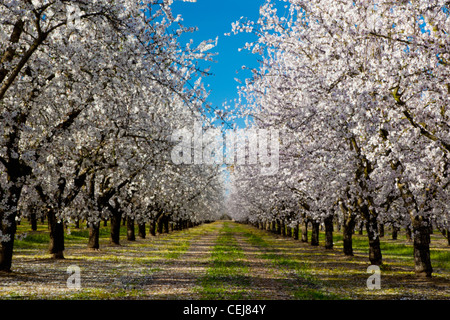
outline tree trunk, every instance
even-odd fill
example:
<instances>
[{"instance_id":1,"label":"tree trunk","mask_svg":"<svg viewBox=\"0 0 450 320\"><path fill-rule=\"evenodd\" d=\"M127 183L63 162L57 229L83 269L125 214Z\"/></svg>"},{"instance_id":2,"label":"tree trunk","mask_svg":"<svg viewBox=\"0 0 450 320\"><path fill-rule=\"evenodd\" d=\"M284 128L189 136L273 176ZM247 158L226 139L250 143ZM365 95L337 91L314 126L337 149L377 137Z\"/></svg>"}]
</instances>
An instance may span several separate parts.
<instances>
[{"instance_id":1,"label":"tree trunk","mask_svg":"<svg viewBox=\"0 0 450 320\"><path fill-rule=\"evenodd\" d=\"M397 240L398 238L398 234L399 228L393 225L392 228L392 240Z\"/></svg>"},{"instance_id":2,"label":"tree trunk","mask_svg":"<svg viewBox=\"0 0 450 320\"><path fill-rule=\"evenodd\" d=\"M89 229L89 233L88 248L96 250L100 249L99 248L99 242L100 226L100 222L98 222L90 224Z\"/></svg>"},{"instance_id":3,"label":"tree trunk","mask_svg":"<svg viewBox=\"0 0 450 320\"><path fill-rule=\"evenodd\" d=\"M285 222L286 221L282 220L280 222L280 233L282 236L286 236L286 229Z\"/></svg>"},{"instance_id":4,"label":"tree trunk","mask_svg":"<svg viewBox=\"0 0 450 320\"><path fill-rule=\"evenodd\" d=\"M376 216L369 214L368 222L366 220L366 230L368 235L369 243L369 259L371 264L379 266L382 265L382 255L380 245L380 241L378 233L378 224Z\"/></svg>"},{"instance_id":5,"label":"tree trunk","mask_svg":"<svg viewBox=\"0 0 450 320\"><path fill-rule=\"evenodd\" d=\"M64 226L63 221L59 221L56 217L55 210L49 209L47 213L48 222L48 226L50 233L49 252L53 259L64 259L63 250L64 252Z\"/></svg>"},{"instance_id":6,"label":"tree trunk","mask_svg":"<svg viewBox=\"0 0 450 320\"><path fill-rule=\"evenodd\" d=\"M450 245L450 229L447 229L446 231L447 243L449 247Z\"/></svg>"},{"instance_id":7,"label":"tree trunk","mask_svg":"<svg viewBox=\"0 0 450 320\"><path fill-rule=\"evenodd\" d=\"M412 233L410 225L409 224L406 228L406 237L407 241L412 241Z\"/></svg>"},{"instance_id":8,"label":"tree trunk","mask_svg":"<svg viewBox=\"0 0 450 320\"><path fill-rule=\"evenodd\" d=\"M319 234L320 222L312 220L312 228L311 241L311 245L314 246L318 246L319 244Z\"/></svg>"},{"instance_id":9,"label":"tree trunk","mask_svg":"<svg viewBox=\"0 0 450 320\"><path fill-rule=\"evenodd\" d=\"M345 255L349 256L353 256L352 239L352 237L355 225L355 216L352 214L348 214L344 222L343 227L343 250Z\"/></svg>"},{"instance_id":10,"label":"tree trunk","mask_svg":"<svg viewBox=\"0 0 450 320\"><path fill-rule=\"evenodd\" d=\"M302 224L301 233L302 233L301 238L301 242L303 242L307 243L308 241L308 223L309 223L308 219L304 219Z\"/></svg>"},{"instance_id":11,"label":"tree trunk","mask_svg":"<svg viewBox=\"0 0 450 320\"><path fill-rule=\"evenodd\" d=\"M416 275L430 277L432 276L432 269L430 255L430 247L429 249L430 242L431 222L427 217L419 215L415 215L415 213L420 211L418 207L413 194L410 190L407 183L403 183L398 182L397 185L400 191L406 207L410 214L413 238L415 269Z\"/></svg>"},{"instance_id":12,"label":"tree trunk","mask_svg":"<svg viewBox=\"0 0 450 320\"><path fill-rule=\"evenodd\" d=\"M358 230L359 235L363 235L364 223L362 220L359 224L359 232Z\"/></svg>"},{"instance_id":13,"label":"tree trunk","mask_svg":"<svg viewBox=\"0 0 450 320\"><path fill-rule=\"evenodd\" d=\"M298 240L299 238L299 223L297 223L294 225L293 232L293 236L294 240Z\"/></svg>"},{"instance_id":14,"label":"tree trunk","mask_svg":"<svg viewBox=\"0 0 450 320\"><path fill-rule=\"evenodd\" d=\"M325 249L333 249L333 215L329 215L324 219L325 229Z\"/></svg>"},{"instance_id":15,"label":"tree trunk","mask_svg":"<svg viewBox=\"0 0 450 320\"><path fill-rule=\"evenodd\" d=\"M162 234L163 232L163 221L162 217L158 220L157 225L157 230L158 234Z\"/></svg>"},{"instance_id":16,"label":"tree trunk","mask_svg":"<svg viewBox=\"0 0 450 320\"><path fill-rule=\"evenodd\" d=\"M30 213L30 218L31 230L33 231L37 231L37 222L36 211L35 213L34 211Z\"/></svg>"},{"instance_id":17,"label":"tree trunk","mask_svg":"<svg viewBox=\"0 0 450 320\"><path fill-rule=\"evenodd\" d=\"M135 236L134 219L131 217L127 217L127 240L130 241L134 241L136 240Z\"/></svg>"},{"instance_id":18,"label":"tree trunk","mask_svg":"<svg viewBox=\"0 0 450 320\"><path fill-rule=\"evenodd\" d=\"M116 245L120 245L120 231L122 215L122 211L119 209L115 207L110 206L110 211L112 212L110 226L110 240L112 244Z\"/></svg>"},{"instance_id":19,"label":"tree trunk","mask_svg":"<svg viewBox=\"0 0 450 320\"><path fill-rule=\"evenodd\" d=\"M0 194L2 199L6 198L6 208L10 212L0 209L0 230L3 235L9 235L9 238L2 239L0 249L0 271L10 272L11 270L13 254L14 240L16 232L16 225L17 207L22 188L22 183L17 182L21 175L20 172L14 172L13 177L9 171L8 174L8 180L10 181L11 185L8 190L3 192L0 189ZM20 171L20 168L12 168L11 171L18 170Z\"/></svg>"},{"instance_id":20,"label":"tree trunk","mask_svg":"<svg viewBox=\"0 0 450 320\"><path fill-rule=\"evenodd\" d=\"M145 239L146 237L146 229L145 229L146 227L145 223L139 223L138 226L138 235L141 239Z\"/></svg>"},{"instance_id":21,"label":"tree trunk","mask_svg":"<svg viewBox=\"0 0 450 320\"><path fill-rule=\"evenodd\" d=\"M170 232L169 227L169 217L167 216L165 216L163 220L164 232L164 233L168 233Z\"/></svg>"},{"instance_id":22,"label":"tree trunk","mask_svg":"<svg viewBox=\"0 0 450 320\"><path fill-rule=\"evenodd\" d=\"M16 230L16 226L15 219L7 219L10 221L6 222L10 225L5 225L0 220L1 230L3 234L11 235L8 241L2 241L0 249L0 271L4 271L9 272L11 271L12 260L13 254L14 239Z\"/></svg>"},{"instance_id":23,"label":"tree trunk","mask_svg":"<svg viewBox=\"0 0 450 320\"><path fill-rule=\"evenodd\" d=\"M275 224L276 226L276 234L279 234L280 235L282 231L281 230L281 224L279 220L277 219Z\"/></svg>"},{"instance_id":24,"label":"tree trunk","mask_svg":"<svg viewBox=\"0 0 450 320\"><path fill-rule=\"evenodd\" d=\"M384 225L383 223L379 223L379 234L380 238L384 237L385 232L384 229Z\"/></svg>"},{"instance_id":25,"label":"tree trunk","mask_svg":"<svg viewBox=\"0 0 450 320\"><path fill-rule=\"evenodd\" d=\"M156 222L153 220L152 220L149 225L149 232L151 236L156 236ZM181 221L181 228L183 228L183 224Z\"/></svg>"},{"instance_id":26,"label":"tree trunk","mask_svg":"<svg viewBox=\"0 0 450 320\"><path fill-rule=\"evenodd\" d=\"M430 256L430 229L429 222L427 218L420 216L416 216L418 217L414 217L412 225L413 227L413 237L415 269L415 273L419 276L431 277L433 269L432 268Z\"/></svg>"}]
</instances>

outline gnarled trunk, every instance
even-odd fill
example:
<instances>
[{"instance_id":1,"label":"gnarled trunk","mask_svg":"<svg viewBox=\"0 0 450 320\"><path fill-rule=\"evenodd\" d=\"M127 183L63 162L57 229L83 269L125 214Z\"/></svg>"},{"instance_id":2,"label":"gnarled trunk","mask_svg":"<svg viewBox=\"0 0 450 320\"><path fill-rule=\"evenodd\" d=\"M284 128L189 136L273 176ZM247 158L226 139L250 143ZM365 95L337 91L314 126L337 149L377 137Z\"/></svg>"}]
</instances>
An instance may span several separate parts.
<instances>
[{"instance_id":1,"label":"gnarled trunk","mask_svg":"<svg viewBox=\"0 0 450 320\"><path fill-rule=\"evenodd\" d=\"M36 213L34 210L32 213L31 211L30 218L31 230L33 231L37 231L37 220Z\"/></svg>"},{"instance_id":2,"label":"gnarled trunk","mask_svg":"<svg viewBox=\"0 0 450 320\"><path fill-rule=\"evenodd\" d=\"M343 228L343 251L345 255L349 256L353 256L352 237L354 231L355 223L355 216L351 214L349 214L344 221Z\"/></svg>"},{"instance_id":3,"label":"gnarled trunk","mask_svg":"<svg viewBox=\"0 0 450 320\"><path fill-rule=\"evenodd\" d=\"M282 219L281 218L280 225L280 233L282 236L286 236L286 230L285 221Z\"/></svg>"},{"instance_id":4,"label":"gnarled trunk","mask_svg":"<svg viewBox=\"0 0 450 320\"><path fill-rule=\"evenodd\" d=\"M110 235L110 240L112 244L116 245L120 245L120 231L122 215L122 211L119 209L111 206L110 209L112 213L111 217L110 228L111 228Z\"/></svg>"},{"instance_id":5,"label":"gnarled trunk","mask_svg":"<svg viewBox=\"0 0 450 320\"><path fill-rule=\"evenodd\" d=\"M2 198L6 197L6 207L8 211L0 210L0 230L3 235L7 235L10 237L4 237L1 242L0 251L0 271L10 272L11 270L13 254L14 240L16 232L16 225L17 207L23 185L17 180L22 176L20 168L13 169L9 168L8 179L11 183L10 189L3 191ZM14 171L18 170L18 172Z\"/></svg>"},{"instance_id":6,"label":"gnarled trunk","mask_svg":"<svg viewBox=\"0 0 450 320\"><path fill-rule=\"evenodd\" d=\"M280 236L282 232L281 228L281 224L280 220L276 219L276 234L280 234Z\"/></svg>"},{"instance_id":7,"label":"gnarled trunk","mask_svg":"<svg viewBox=\"0 0 450 320\"><path fill-rule=\"evenodd\" d=\"M169 225L169 217L167 216L165 216L163 222L164 229L164 233L168 233L170 232Z\"/></svg>"},{"instance_id":8,"label":"gnarled trunk","mask_svg":"<svg viewBox=\"0 0 450 320\"><path fill-rule=\"evenodd\" d=\"M422 276L431 277L433 269L432 268L430 256L430 231L429 220L422 216L418 216L414 217L412 225L413 227L413 242L414 250L415 272L417 275Z\"/></svg>"},{"instance_id":9,"label":"gnarled trunk","mask_svg":"<svg viewBox=\"0 0 450 320\"><path fill-rule=\"evenodd\" d=\"M308 241L308 225L309 221L308 219L304 219L302 224L301 233L301 242L303 242L307 243Z\"/></svg>"},{"instance_id":10,"label":"gnarled trunk","mask_svg":"<svg viewBox=\"0 0 450 320\"><path fill-rule=\"evenodd\" d=\"M89 226L89 233L88 248L96 250L100 249L99 248L99 242L100 226L100 222L95 222L97 223L91 223Z\"/></svg>"},{"instance_id":11,"label":"gnarled trunk","mask_svg":"<svg viewBox=\"0 0 450 320\"><path fill-rule=\"evenodd\" d=\"M383 223L379 223L379 234L380 238L384 237L385 232L384 229L384 225Z\"/></svg>"},{"instance_id":12,"label":"gnarled trunk","mask_svg":"<svg viewBox=\"0 0 450 320\"><path fill-rule=\"evenodd\" d=\"M324 219L325 231L325 249L333 249L333 215L329 215Z\"/></svg>"},{"instance_id":13,"label":"gnarled trunk","mask_svg":"<svg viewBox=\"0 0 450 320\"><path fill-rule=\"evenodd\" d=\"M163 232L164 225L163 222L164 218L163 220L163 216L162 216L158 219L157 224L157 230L158 234L162 234Z\"/></svg>"},{"instance_id":14,"label":"gnarled trunk","mask_svg":"<svg viewBox=\"0 0 450 320\"><path fill-rule=\"evenodd\" d=\"M295 223L294 227L293 228L293 236L294 240L298 240L299 238L299 223Z\"/></svg>"},{"instance_id":15,"label":"gnarled trunk","mask_svg":"<svg viewBox=\"0 0 450 320\"><path fill-rule=\"evenodd\" d=\"M406 237L407 241L412 241L412 231L410 226L409 224L406 228Z\"/></svg>"},{"instance_id":16,"label":"gnarled trunk","mask_svg":"<svg viewBox=\"0 0 450 320\"><path fill-rule=\"evenodd\" d=\"M146 227L145 223L139 223L138 226L138 235L141 239L145 239L146 237Z\"/></svg>"},{"instance_id":17,"label":"gnarled trunk","mask_svg":"<svg viewBox=\"0 0 450 320\"><path fill-rule=\"evenodd\" d=\"M136 240L135 236L134 219L131 217L127 217L127 240L130 241L134 241Z\"/></svg>"},{"instance_id":18,"label":"gnarled trunk","mask_svg":"<svg viewBox=\"0 0 450 320\"><path fill-rule=\"evenodd\" d=\"M152 220L149 225L149 232L151 236L156 236L156 222L153 220ZM182 230L183 226L183 222L181 222L180 225L181 225L180 227Z\"/></svg>"},{"instance_id":19,"label":"gnarled trunk","mask_svg":"<svg viewBox=\"0 0 450 320\"><path fill-rule=\"evenodd\" d=\"M319 244L319 234L320 222L312 220L312 228L311 241L311 245L314 246L318 246Z\"/></svg>"},{"instance_id":20,"label":"gnarled trunk","mask_svg":"<svg viewBox=\"0 0 450 320\"><path fill-rule=\"evenodd\" d=\"M1 230L3 234L11 235L8 241L2 241L0 249L0 271L10 272L11 270L14 242L14 237L16 230L16 226L15 219L9 219L6 221L10 224L6 225L0 222L1 226Z\"/></svg>"},{"instance_id":21,"label":"gnarled trunk","mask_svg":"<svg viewBox=\"0 0 450 320\"><path fill-rule=\"evenodd\" d=\"M392 228L392 240L397 240L398 238L398 233L399 229L398 227L393 225Z\"/></svg>"},{"instance_id":22,"label":"gnarled trunk","mask_svg":"<svg viewBox=\"0 0 450 320\"><path fill-rule=\"evenodd\" d=\"M12 211L7 213L4 211L0 211L0 229L3 235L9 235L9 237L5 240L2 239L1 243L0 252L0 271L10 272L12 263L14 241L16 230L16 222L15 218L17 215L17 209L13 209ZM13 196L8 197L7 208L17 208L17 200ZM17 194L17 199L19 194L20 194L20 190L10 190L15 194ZM15 189L15 187L10 188Z\"/></svg>"},{"instance_id":23,"label":"gnarled trunk","mask_svg":"<svg viewBox=\"0 0 450 320\"><path fill-rule=\"evenodd\" d=\"M377 218L371 215L370 215L369 219L366 224L366 230L368 235L369 243L369 259L371 264L374 265L381 265L382 263L382 255L380 245L380 241L378 231L378 227Z\"/></svg>"},{"instance_id":24,"label":"gnarled trunk","mask_svg":"<svg viewBox=\"0 0 450 320\"><path fill-rule=\"evenodd\" d=\"M49 252L54 259L64 259L64 253L63 255L64 247L64 226L63 221L58 221L55 211L50 208L47 213L48 225L50 232Z\"/></svg>"}]
</instances>

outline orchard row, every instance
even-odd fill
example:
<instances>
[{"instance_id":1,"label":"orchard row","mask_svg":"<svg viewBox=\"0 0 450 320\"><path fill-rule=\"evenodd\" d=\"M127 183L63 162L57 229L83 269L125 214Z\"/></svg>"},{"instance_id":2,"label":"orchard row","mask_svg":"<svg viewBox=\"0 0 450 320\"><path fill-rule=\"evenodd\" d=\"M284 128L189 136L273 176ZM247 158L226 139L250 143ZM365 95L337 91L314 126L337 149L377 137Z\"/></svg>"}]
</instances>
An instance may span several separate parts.
<instances>
[{"instance_id":1,"label":"orchard row","mask_svg":"<svg viewBox=\"0 0 450 320\"><path fill-rule=\"evenodd\" d=\"M64 257L64 224L86 221L91 231L90 246L98 246L98 230L102 220L111 220L113 227L122 219L130 219L140 225L146 223L152 225L166 221L182 224L196 224L206 220L213 220L220 211L223 184L217 166L178 166L171 161L170 152L174 145L171 136L174 130L205 119L206 94L200 78L206 73L198 67L198 61L212 59L208 51L215 44L206 40L196 47L189 43L181 46L179 39L183 33L194 31L181 25L180 18L172 15L169 1L149 0L142 1L128 0L98 1L75 0L71 1L1 1L0 10L0 271L11 271L17 219L46 217L50 231L50 254L55 258ZM112 241L116 240L117 234L112 228Z\"/></svg>"},{"instance_id":2,"label":"orchard row","mask_svg":"<svg viewBox=\"0 0 450 320\"><path fill-rule=\"evenodd\" d=\"M247 49L263 56L261 66L240 90L242 98L242 113L253 118L255 128L279 130L280 144L279 173L270 177L260 176L258 168L248 166L234 169L230 179L233 183L229 207L237 213L236 218L258 224L277 222L292 227L311 222L315 231L322 222L326 228L336 223L343 225L345 253L351 254L351 234L357 221L363 221L366 227L370 249L369 258L371 265L381 265L383 260L380 244L380 228L386 224L407 230L411 236L414 248L415 271L418 275L431 276L433 271L430 258L430 231L433 226L448 235L450 230L450 20L448 2L443 0L421 1L379 1L290 0L281 2L267 1L261 8L258 21L241 20L234 24L234 32L253 32L258 40L247 45Z\"/></svg>"}]
</instances>

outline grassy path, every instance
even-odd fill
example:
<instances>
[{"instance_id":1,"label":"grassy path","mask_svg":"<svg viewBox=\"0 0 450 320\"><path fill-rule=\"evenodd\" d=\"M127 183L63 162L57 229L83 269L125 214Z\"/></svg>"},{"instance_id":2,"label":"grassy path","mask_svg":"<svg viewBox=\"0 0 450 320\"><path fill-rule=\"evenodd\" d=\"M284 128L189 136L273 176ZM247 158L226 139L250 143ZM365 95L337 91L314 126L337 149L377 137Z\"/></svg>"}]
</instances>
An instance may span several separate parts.
<instances>
[{"instance_id":1,"label":"grassy path","mask_svg":"<svg viewBox=\"0 0 450 320\"><path fill-rule=\"evenodd\" d=\"M371 291L366 288L368 260L363 247L363 239L355 238L355 256L347 257L343 255L338 242L335 250L327 250L251 227L228 221L220 221L190 229L131 242L126 240L124 231L120 246L109 246L109 228L101 229L101 251L91 251L86 248L86 230L77 230L66 236L65 260L50 260L47 251L48 235L44 228L17 241L13 264L14 272L0 275L0 299L209 299L213 300L224 299L268 299L277 300L300 299L450 299L450 271L446 262L450 250L443 249L438 252L442 259L438 260L436 276L431 279L419 279L414 276L409 260L402 254L403 244L389 243L390 251L385 255L386 267L382 269L381 280L382 290ZM77 265L81 271L81 289L71 289L67 287L67 267Z\"/></svg>"},{"instance_id":2,"label":"grassy path","mask_svg":"<svg viewBox=\"0 0 450 320\"><path fill-rule=\"evenodd\" d=\"M250 288L249 271L242 248L237 243L235 236L234 226L227 222L221 223L220 233L211 252L210 261L210 265L206 272L199 282L200 286L198 289L203 299L209 299L213 300L224 299L249 299L248 292Z\"/></svg>"}]
</instances>

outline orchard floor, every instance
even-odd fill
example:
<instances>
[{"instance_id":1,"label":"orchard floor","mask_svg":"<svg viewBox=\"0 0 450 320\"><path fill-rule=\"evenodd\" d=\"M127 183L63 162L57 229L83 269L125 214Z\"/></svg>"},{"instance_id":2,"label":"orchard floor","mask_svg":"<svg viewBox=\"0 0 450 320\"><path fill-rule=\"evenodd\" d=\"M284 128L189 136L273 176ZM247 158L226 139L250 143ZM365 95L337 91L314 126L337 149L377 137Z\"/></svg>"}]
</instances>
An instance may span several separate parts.
<instances>
[{"instance_id":1,"label":"orchard floor","mask_svg":"<svg viewBox=\"0 0 450 320\"><path fill-rule=\"evenodd\" d=\"M367 284L369 263L365 252L356 250L353 257L345 257L337 241L334 250L327 250L320 246L316 247L290 238L278 236L249 226L227 221L220 221L187 230L130 241L122 238L120 247L109 245L106 229L102 234L100 251L87 250L84 234L73 231L66 239L65 260L52 260L47 253L44 227L29 238L43 240L35 242L17 240L11 273L0 273L0 299L135 299L230 300L243 299L247 300L336 299L366 300L371 299L429 299L450 300L450 269L446 263L437 263L432 279L417 278L413 272L412 258L384 252L384 264L381 273L381 290L367 290ZM72 288L67 285L70 274L67 270L69 266L78 266L80 271L81 288ZM436 240L432 250L437 250L444 262L450 260L450 249L443 240Z\"/></svg>"}]
</instances>

